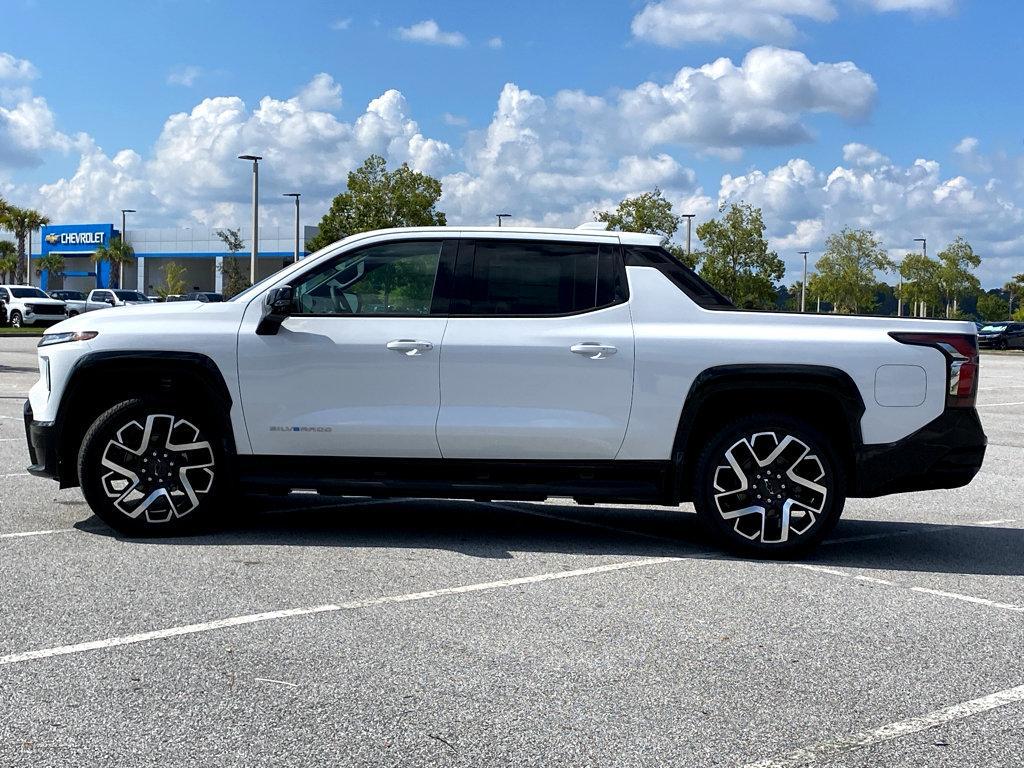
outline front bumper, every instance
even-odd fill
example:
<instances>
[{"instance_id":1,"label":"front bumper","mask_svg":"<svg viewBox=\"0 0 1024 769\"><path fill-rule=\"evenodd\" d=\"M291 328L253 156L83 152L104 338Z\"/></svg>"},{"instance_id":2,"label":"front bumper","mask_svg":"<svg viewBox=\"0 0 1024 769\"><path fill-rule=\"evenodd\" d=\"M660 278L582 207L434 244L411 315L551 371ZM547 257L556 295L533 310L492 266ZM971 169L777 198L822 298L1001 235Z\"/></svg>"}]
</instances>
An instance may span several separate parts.
<instances>
[{"instance_id":1,"label":"front bumper","mask_svg":"<svg viewBox=\"0 0 1024 769\"><path fill-rule=\"evenodd\" d=\"M33 413L30 403L26 400L23 412L27 444L31 465L26 469L33 475L55 479L59 479L54 422L38 422L33 419Z\"/></svg>"},{"instance_id":2,"label":"front bumper","mask_svg":"<svg viewBox=\"0 0 1024 769\"><path fill-rule=\"evenodd\" d=\"M849 497L872 497L895 493L924 490L958 488L968 484L980 470L988 443L975 408L949 408L939 417L909 436L893 443L862 446L855 456L855 473Z\"/></svg>"}]
</instances>

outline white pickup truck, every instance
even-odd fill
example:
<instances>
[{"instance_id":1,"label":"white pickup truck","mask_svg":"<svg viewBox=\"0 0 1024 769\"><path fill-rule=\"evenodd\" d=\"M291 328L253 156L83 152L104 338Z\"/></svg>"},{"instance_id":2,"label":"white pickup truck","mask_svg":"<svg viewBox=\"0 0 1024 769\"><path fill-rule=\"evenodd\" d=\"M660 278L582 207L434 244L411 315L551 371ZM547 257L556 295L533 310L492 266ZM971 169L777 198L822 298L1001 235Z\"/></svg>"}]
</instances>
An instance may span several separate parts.
<instances>
[{"instance_id":1,"label":"white pickup truck","mask_svg":"<svg viewBox=\"0 0 1024 769\"><path fill-rule=\"evenodd\" d=\"M753 554L780 555L813 546L837 523L846 498L967 485L981 465L987 442L974 406L979 372L975 327L966 322L740 311L671 256L654 236L587 229L426 228L376 231L350 237L284 269L226 302L155 304L75 317L51 329L39 343L40 376L24 409L32 472L57 479L62 487L79 485L97 516L130 535L178 531L212 522L243 492L283 494L300 489L335 495L534 500L571 496L581 503L694 504L699 517L724 545Z\"/></svg>"},{"instance_id":2,"label":"white pickup truck","mask_svg":"<svg viewBox=\"0 0 1024 769\"><path fill-rule=\"evenodd\" d=\"M55 323L64 320L67 316L65 303L50 297L39 288L25 285L0 285L0 302L5 305L7 312L7 321L13 327L29 326L44 323Z\"/></svg>"}]
</instances>

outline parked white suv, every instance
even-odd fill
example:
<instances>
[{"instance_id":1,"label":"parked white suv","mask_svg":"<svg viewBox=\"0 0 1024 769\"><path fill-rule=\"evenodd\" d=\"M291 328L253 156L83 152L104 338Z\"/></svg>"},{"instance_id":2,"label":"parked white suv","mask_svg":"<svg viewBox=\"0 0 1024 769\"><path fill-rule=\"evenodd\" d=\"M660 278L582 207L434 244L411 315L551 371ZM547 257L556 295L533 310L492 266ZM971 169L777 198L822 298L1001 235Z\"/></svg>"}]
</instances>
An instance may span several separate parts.
<instances>
[{"instance_id":1,"label":"parked white suv","mask_svg":"<svg viewBox=\"0 0 1024 769\"><path fill-rule=\"evenodd\" d=\"M55 323L63 320L67 317L65 302L51 298L39 288L22 285L0 285L0 301L6 305L8 314L8 323L13 327L31 326L40 323Z\"/></svg>"},{"instance_id":2,"label":"parked white suv","mask_svg":"<svg viewBox=\"0 0 1024 769\"><path fill-rule=\"evenodd\" d=\"M62 487L79 485L97 516L130 535L176 531L213 520L242 492L285 493L299 489L342 495L536 500L565 495L580 501L674 505L692 500L701 519L723 543L752 553L782 554L817 543L838 520L846 497L965 485L979 470L987 444L974 405L978 371L975 328L962 322L739 311L663 249L658 237L605 231L427 228L370 232L348 238L280 271L227 302L156 304L76 317L50 330L39 343L40 376L24 409L33 473L58 479Z\"/></svg>"}]
</instances>

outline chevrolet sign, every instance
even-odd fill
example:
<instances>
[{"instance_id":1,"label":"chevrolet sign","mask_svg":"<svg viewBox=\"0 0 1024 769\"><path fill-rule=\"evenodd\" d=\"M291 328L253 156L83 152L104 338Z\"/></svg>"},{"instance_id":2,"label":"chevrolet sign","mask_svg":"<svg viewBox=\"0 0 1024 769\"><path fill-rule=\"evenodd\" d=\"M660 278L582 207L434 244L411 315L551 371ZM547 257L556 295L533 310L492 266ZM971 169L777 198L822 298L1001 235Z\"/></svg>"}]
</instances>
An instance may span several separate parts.
<instances>
[{"instance_id":1,"label":"chevrolet sign","mask_svg":"<svg viewBox=\"0 0 1024 769\"><path fill-rule=\"evenodd\" d=\"M46 242L50 244L71 245L100 245L104 243L105 232L101 231L93 232L72 232L50 233L46 237Z\"/></svg>"}]
</instances>

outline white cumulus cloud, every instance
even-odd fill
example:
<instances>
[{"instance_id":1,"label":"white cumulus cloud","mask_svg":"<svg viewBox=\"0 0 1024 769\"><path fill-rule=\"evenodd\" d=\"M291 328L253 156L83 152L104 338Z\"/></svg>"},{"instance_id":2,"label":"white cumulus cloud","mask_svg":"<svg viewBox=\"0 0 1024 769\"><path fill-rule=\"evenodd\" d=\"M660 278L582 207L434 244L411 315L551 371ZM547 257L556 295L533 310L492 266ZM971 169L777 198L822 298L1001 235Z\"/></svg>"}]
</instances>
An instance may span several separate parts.
<instances>
[{"instance_id":1,"label":"white cumulus cloud","mask_svg":"<svg viewBox=\"0 0 1024 769\"><path fill-rule=\"evenodd\" d=\"M836 11L830 0L660 0L647 4L633 19L631 27L634 37L661 45L676 46L702 41L719 42L731 38L740 38L758 42L789 42L798 33L792 19L801 18L827 23L836 17Z\"/></svg>"},{"instance_id":2,"label":"white cumulus cloud","mask_svg":"<svg viewBox=\"0 0 1024 769\"><path fill-rule=\"evenodd\" d=\"M37 70L30 61L23 59L19 59L8 53L4 52L0 52L0 80L27 80L34 79L38 74Z\"/></svg>"},{"instance_id":3,"label":"white cumulus cloud","mask_svg":"<svg viewBox=\"0 0 1024 769\"><path fill-rule=\"evenodd\" d=\"M397 30L398 36L403 40L428 44L452 47L461 47L466 45L468 41L462 33L455 31L443 31L434 19L429 19L414 24L408 27L402 27Z\"/></svg>"},{"instance_id":4,"label":"white cumulus cloud","mask_svg":"<svg viewBox=\"0 0 1024 769\"><path fill-rule=\"evenodd\" d=\"M850 143L843 148L843 162L829 169L818 169L805 160L795 159L767 171L755 170L736 176L725 174L720 183L718 204L744 200L762 208L773 246L785 258L790 269L789 280L795 279L800 264L796 249L812 250L812 263L824 245L825 236L847 226L873 229L896 260L915 248L914 238L927 237L932 254L963 233L984 258L979 273L984 286L993 286L1024 267L1024 205L991 180L979 184L963 176L944 174L938 161L920 158L908 165L896 164L872 148Z\"/></svg>"}]
</instances>

